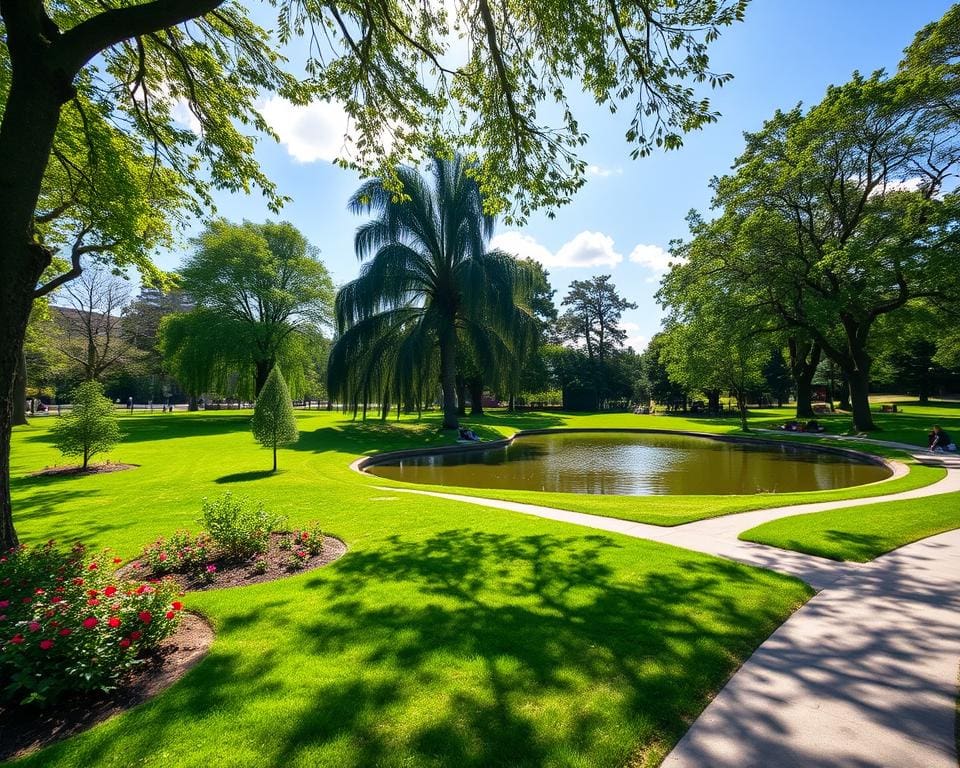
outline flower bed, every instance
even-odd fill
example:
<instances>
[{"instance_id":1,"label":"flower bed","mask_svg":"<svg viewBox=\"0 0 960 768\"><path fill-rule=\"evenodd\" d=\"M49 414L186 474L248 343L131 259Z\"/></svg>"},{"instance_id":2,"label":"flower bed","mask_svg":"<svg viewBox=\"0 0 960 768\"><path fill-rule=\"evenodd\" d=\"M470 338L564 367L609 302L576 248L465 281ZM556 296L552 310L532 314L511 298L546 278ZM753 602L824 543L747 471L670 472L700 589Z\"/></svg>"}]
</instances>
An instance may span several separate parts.
<instances>
[{"instance_id":1,"label":"flower bed","mask_svg":"<svg viewBox=\"0 0 960 768\"><path fill-rule=\"evenodd\" d=\"M7 552L0 560L0 701L47 706L69 693L89 691L110 691L177 627L183 604L178 598L181 588L172 580L132 581L117 577L118 558L90 557L81 544L64 553L51 542L41 547L21 547Z\"/></svg>"},{"instance_id":2,"label":"flower bed","mask_svg":"<svg viewBox=\"0 0 960 768\"><path fill-rule=\"evenodd\" d=\"M184 532L179 532L167 540L159 540L146 549L143 556L124 567L123 574L137 574L142 577L154 578L161 574L166 574L178 583L181 589L191 591L247 585L279 579L303 570L310 570L324 566L342 557L347 547L340 539L327 535L310 539L310 529L303 531L273 533L269 535L263 552L246 558L230 558L211 549L205 551L208 557L200 566L194 563L189 554L182 556L168 546L172 540L186 541L190 538L197 539ZM167 556L161 560L159 556L160 552L167 552ZM309 538L302 538L305 531Z\"/></svg>"}]
</instances>

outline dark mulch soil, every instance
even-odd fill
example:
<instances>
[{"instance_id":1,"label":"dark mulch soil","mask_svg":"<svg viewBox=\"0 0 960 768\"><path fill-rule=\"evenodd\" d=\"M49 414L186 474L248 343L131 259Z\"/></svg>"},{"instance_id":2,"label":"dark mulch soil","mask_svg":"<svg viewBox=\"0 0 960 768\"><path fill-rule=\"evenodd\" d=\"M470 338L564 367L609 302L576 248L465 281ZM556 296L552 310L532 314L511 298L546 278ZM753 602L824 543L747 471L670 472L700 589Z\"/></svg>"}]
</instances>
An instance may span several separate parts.
<instances>
[{"instance_id":1,"label":"dark mulch soil","mask_svg":"<svg viewBox=\"0 0 960 768\"><path fill-rule=\"evenodd\" d=\"M59 476L82 476L120 471L137 468L141 465L108 462L99 464L89 464L85 470L80 466L73 465L49 467L37 472L29 473L28 477Z\"/></svg>"},{"instance_id":2,"label":"dark mulch soil","mask_svg":"<svg viewBox=\"0 0 960 768\"><path fill-rule=\"evenodd\" d=\"M0 706L0 761L6 761L88 729L114 715L131 708L157 695L182 677L203 658L212 643L214 635L212 628L199 616L186 612L178 630L145 659L144 663L134 670L121 687L107 694L91 694L79 695L61 701L50 711L39 710L33 707Z\"/></svg>"},{"instance_id":3,"label":"dark mulch soil","mask_svg":"<svg viewBox=\"0 0 960 768\"><path fill-rule=\"evenodd\" d=\"M281 541L290 541L290 533L273 533L266 554L241 562L218 559L210 561L217 568L213 579L208 581L204 574L174 573L169 575L186 591L197 591L249 585L275 580L322 567L342 557L348 551L345 542L331 536L325 536L322 553L303 560L299 568L291 567L292 550L280 548ZM118 575L124 578L147 579L155 576L147 566L136 569L131 562L118 571ZM265 572L259 573L254 568L256 561L265 558L267 566Z\"/></svg>"}]
</instances>

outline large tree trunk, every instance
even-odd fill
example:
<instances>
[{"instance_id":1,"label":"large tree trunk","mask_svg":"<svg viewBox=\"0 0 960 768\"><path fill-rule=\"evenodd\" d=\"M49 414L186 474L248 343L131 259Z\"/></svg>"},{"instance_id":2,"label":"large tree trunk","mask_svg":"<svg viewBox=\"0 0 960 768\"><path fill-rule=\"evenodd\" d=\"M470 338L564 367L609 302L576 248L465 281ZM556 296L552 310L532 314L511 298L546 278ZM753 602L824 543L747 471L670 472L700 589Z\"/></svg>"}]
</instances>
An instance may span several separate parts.
<instances>
[{"instance_id":1,"label":"large tree trunk","mask_svg":"<svg viewBox=\"0 0 960 768\"><path fill-rule=\"evenodd\" d=\"M457 375L455 378L455 388L457 399L457 413L458 417L466 415L466 402L467 384L465 379L461 376Z\"/></svg>"},{"instance_id":2,"label":"large tree trunk","mask_svg":"<svg viewBox=\"0 0 960 768\"><path fill-rule=\"evenodd\" d=\"M483 391L484 389L483 382L481 377L474 377L469 383L471 398L471 416L481 416L484 414L482 402Z\"/></svg>"},{"instance_id":3,"label":"large tree trunk","mask_svg":"<svg viewBox=\"0 0 960 768\"><path fill-rule=\"evenodd\" d=\"M459 425L457 409L456 386L456 336L452 323L442 331L439 342L441 363L441 381L443 405L442 429L458 429Z\"/></svg>"},{"instance_id":4,"label":"large tree trunk","mask_svg":"<svg viewBox=\"0 0 960 768\"><path fill-rule=\"evenodd\" d=\"M257 397L265 384L271 369L273 367L271 361L267 360L259 360L256 362L255 379L255 397Z\"/></svg>"},{"instance_id":5,"label":"large tree trunk","mask_svg":"<svg viewBox=\"0 0 960 768\"><path fill-rule=\"evenodd\" d=\"M812 381L820 362L822 351L821 347L818 343L790 338L788 341L790 370L794 379L796 394L796 415L797 419L806 418L813 418L814 414L812 406Z\"/></svg>"},{"instance_id":6,"label":"large tree trunk","mask_svg":"<svg viewBox=\"0 0 960 768\"><path fill-rule=\"evenodd\" d=\"M868 432L876 429L872 417L869 404L869 371L856 371L848 374L849 382L850 402L855 430L862 432Z\"/></svg>"},{"instance_id":7,"label":"large tree trunk","mask_svg":"<svg viewBox=\"0 0 960 768\"><path fill-rule=\"evenodd\" d=\"M15 376L13 410L13 426L27 425L26 406L26 361L25 354L21 354L20 363L17 368Z\"/></svg>"}]
</instances>

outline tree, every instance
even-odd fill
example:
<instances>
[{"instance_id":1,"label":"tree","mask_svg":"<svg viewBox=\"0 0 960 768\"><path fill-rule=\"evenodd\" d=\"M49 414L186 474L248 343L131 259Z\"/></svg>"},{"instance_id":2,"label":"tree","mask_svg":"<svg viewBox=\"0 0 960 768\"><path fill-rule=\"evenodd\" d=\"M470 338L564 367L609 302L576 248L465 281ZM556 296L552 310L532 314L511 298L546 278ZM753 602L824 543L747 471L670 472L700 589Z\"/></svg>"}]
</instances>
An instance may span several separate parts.
<instances>
[{"instance_id":1,"label":"tree","mask_svg":"<svg viewBox=\"0 0 960 768\"><path fill-rule=\"evenodd\" d=\"M251 423L252 430L255 437L263 446L273 448L273 471L277 471L277 447L281 444L295 443L299 438L295 415L290 394L279 367L275 366L271 371L257 398Z\"/></svg>"},{"instance_id":2,"label":"tree","mask_svg":"<svg viewBox=\"0 0 960 768\"><path fill-rule=\"evenodd\" d=\"M960 130L939 111L937 90L928 83L902 74L889 78L879 72L868 79L856 74L848 84L830 89L825 99L804 115L799 109L775 115L758 133L747 136L747 149L737 161L734 175L718 181L715 203L740 221L736 259L727 259L784 323L804 334L836 362L848 380L855 427L860 430L874 429L868 399L871 364L870 336L878 317L901 310L909 300L942 298L956 290L955 260L957 256L960 197L941 193L944 181L960 165Z\"/></svg>"},{"instance_id":3,"label":"tree","mask_svg":"<svg viewBox=\"0 0 960 768\"><path fill-rule=\"evenodd\" d=\"M73 402L70 413L59 417L53 428L54 443L64 456L82 456L82 470L87 470L89 459L95 454L110 451L120 440L120 432L113 404L104 396L102 383L89 379L75 388L72 397Z\"/></svg>"},{"instance_id":4,"label":"tree","mask_svg":"<svg viewBox=\"0 0 960 768\"><path fill-rule=\"evenodd\" d=\"M181 271L183 290L190 295L206 318L215 317L223 335L235 350L247 355L254 369L254 394L259 393L291 335L316 329L329 321L333 294L332 281L316 250L293 225L286 222L258 224L248 222L238 225L217 219L195 240L196 249ZM210 349L211 356L219 351Z\"/></svg>"},{"instance_id":5,"label":"tree","mask_svg":"<svg viewBox=\"0 0 960 768\"><path fill-rule=\"evenodd\" d=\"M130 291L126 281L98 266L85 269L79 277L64 286L54 297L56 304L52 310L63 332L62 352L78 371L83 379L103 381L105 375L119 367L138 364L144 356L125 338L121 312L129 301Z\"/></svg>"},{"instance_id":6,"label":"tree","mask_svg":"<svg viewBox=\"0 0 960 768\"><path fill-rule=\"evenodd\" d=\"M337 338L330 357L330 393L367 404L371 392L387 400L391 391L398 402L429 384L422 372L439 370L443 401L443 429L458 428L456 384L458 347L463 347L483 370L496 370L512 353L517 340L534 331L527 302L531 283L530 270L507 253L485 249L495 227L493 217L484 213L484 201L478 184L469 176L471 165L458 155L451 160L432 158L429 179L410 167L396 170L410 199L401 201L378 180L367 181L351 198L351 209L357 213L374 213L374 219L360 226L354 239L357 255L364 263L359 277L343 286L336 296Z\"/></svg>"},{"instance_id":7,"label":"tree","mask_svg":"<svg viewBox=\"0 0 960 768\"><path fill-rule=\"evenodd\" d=\"M637 308L636 304L621 297L610 280L610 275L601 275L588 280L574 280L560 306L569 307L559 319L560 333L571 342L583 344L590 362L594 367L594 384L598 405L603 403L602 370L605 359L622 347L627 335L619 325L624 310Z\"/></svg>"},{"instance_id":8,"label":"tree","mask_svg":"<svg viewBox=\"0 0 960 768\"><path fill-rule=\"evenodd\" d=\"M614 0L598 9L554 0L549 11L531 14L483 0L472 0L454 20L446 12L424 13L393 1L319 5L280 0L278 40L283 45L298 35L312 39L304 83L283 71L266 33L249 20L242 4L215 0L159 0L129 5L24 0L0 4L3 31L0 58L0 340L0 546L15 546L9 483L9 448L14 381L32 300L76 276L84 249L98 248L117 265L127 257L111 249L111 241L74 240L70 269L37 288L54 254L43 238L41 195L50 160L74 126L98 174L74 174L87 196L107 211L129 199L128 190L94 181L113 172L107 149L145 154L155 160L145 178L153 185L165 170L180 207L209 204L211 187L237 191L259 186L275 207L284 201L256 165L249 128L273 135L254 103L271 91L300 104L314 96L341 100L358 134L342 162L370 170L391 168L411 153L464 146L479 149L485 159L477 174L491 207L504 207L511 191L520 192L515 211L522 218L535 206L562 204L582 184L586 165L574 153L585 140L564 95L571 73L580 73L584 91L614 109L625 99L636 99L627 135L636 155L681 145L681 132L698 129L717 117L688 81L722 85L731 76L710 71L707 49L721 28L743 18L746 0L702 4L648 2L624 6ZM452 24L469 38L469 59L454 72L441 63ZM536 121L542 102L557 101L563 124L559 129ZM174 113L185 106L200 125L200 134L177 127ZM146 250L137 255L138 266L151 269ZM156 207L162 221L176 208ZM150 200L140 187L136 200Z\"/></svg>"},{"instance_id":9,"label":"tree","mask_svg":"<svg viewBox=\"0 0 960 768\"><path fill-rule=\"evenodd\" d=\"M763 367L762 372L765 388L777 402L779 408L789 399L792 379L791 372L784 357L782 349L776 347L771 350L767 361Z\"/></svg>"}]
</instances>

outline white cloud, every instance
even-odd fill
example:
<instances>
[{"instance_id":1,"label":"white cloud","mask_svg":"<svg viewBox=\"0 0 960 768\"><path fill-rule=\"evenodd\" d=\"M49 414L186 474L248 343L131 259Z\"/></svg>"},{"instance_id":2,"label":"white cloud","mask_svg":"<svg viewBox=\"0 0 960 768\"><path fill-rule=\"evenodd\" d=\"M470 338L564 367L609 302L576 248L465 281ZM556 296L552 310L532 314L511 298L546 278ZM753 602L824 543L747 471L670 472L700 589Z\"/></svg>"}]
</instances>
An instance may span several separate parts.
<instances>
[{"instance_id":1,"label":"white cloud","mask_svg":"<svg viewBox=\"0 0 960 768\"><path fill-rule=\"evenodd\" d=\"M622 254L615 251L613 238L599 232L583 231L562 246L554 255L555 263L550 266L565 267L571 267L614 266L624 260Z\"/></svg>"},{"instance_id":2,"label":"white cloud","mask_svg":"<svg viewBox=\"0 0 960 768\"><path fill-rule=\"evenodd\" d=\"M510 231L495 236L491 242L491 247L498 248L522 258L532 258L547 267L556 268L570 268L604 266L612 267L624 260L623 256L615 250L613 238L599 232L583 231L562 246L554 253L530 236L520 232Z\"/></svg>"},{"instance_id":3,"label":"white cloud","mask_svg":"<svg viewBox=\"0 0 960 768\"><path fill-rule=\"evenodd\" d=\"M637 263L655 272L662 273L668 271L671 262L676 260L670 253L658 245L646 244L638 244L630 254L629 259L632 262Z\"/></svg>"},{"instance_id":4,"label":"white cloud","mask_svg":"<svg viewBox=\"0 0 960 768\"><path fill-rule=\"evenodd\" d=\"M623 169L619 167L613 168L607 168L594 164L589 164L586 169L586 175L603 178L615 175L622 175Z\"/></svg>"},{"instance_id":5,"label":"white cloud","mask_svg":"<svg viewBox=\"0 0 960 768\"><path fill-rule=\"evenodd\" d=\"M637 323L629 322L621 322L619 326L621 330L625 331L627 335L624 341L624 347L631 347L637 352L642 352L649 340L644 335L637 333L640 327Z\"/></svg>"},{"instance_id":6,"label":"white cloud","mask_svg":"<svg viewBox=\"0 0 960 768\"><path fill-rule=\"evenodd\" d=\"M199 135L203 131L200 122L190 109L189 102L185 99L180 98L173 102L171 109L171 115L174 121L188 128L195 133Z\"/></svg>"},{"instance_id":7,"label":"white cloud","mask_svg":"<svg viewBox=\"0 0 960 768\"><path fill-rule=\"evenodd\" d=\"M290 155L299 162L307 163L322 160L331 162L343 155L346 149L350 125L349 117L341 105L335 102L318 101L302 106L293 104L277 96L273 96L259 108L265 120L277 134Z\"/></svg>"}]
</instances>

